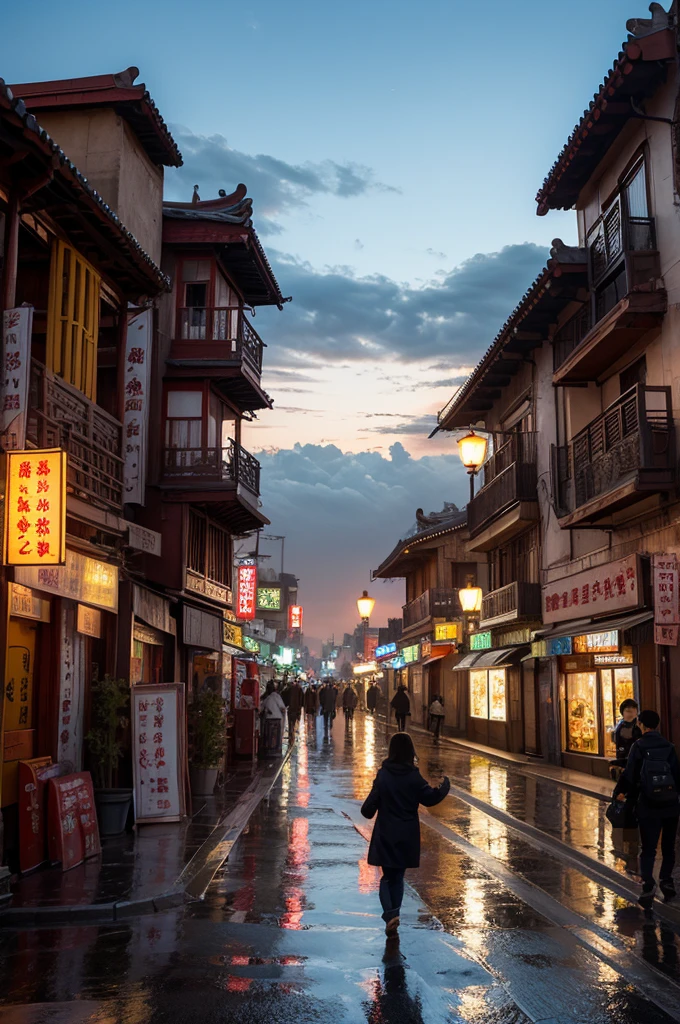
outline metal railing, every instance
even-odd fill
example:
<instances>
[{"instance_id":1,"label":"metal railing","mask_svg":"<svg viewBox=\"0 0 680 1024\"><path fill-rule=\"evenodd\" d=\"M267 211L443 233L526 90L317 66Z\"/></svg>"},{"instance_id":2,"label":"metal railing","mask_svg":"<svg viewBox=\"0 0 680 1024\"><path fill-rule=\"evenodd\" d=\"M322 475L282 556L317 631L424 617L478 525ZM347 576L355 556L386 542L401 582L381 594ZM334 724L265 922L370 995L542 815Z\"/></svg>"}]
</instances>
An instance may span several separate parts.
<instances>
[{"instance_id":1,"label":"metal railing","mask_svg":"<svg viewBox=\"0 0 680 1024\"><path fill-rule=\"evenodd\" d=\"M237 486L241 485L258 497L260 492L260 465L257 459L231 439L226 447L166 447L164 451L164 478L176 478L204 483L229 482Z\"/></svg>"},{"instance_id":2,"label":"metal railing","mask_svg":"<svg viewBox=\"0 0 680 1024\"><path fill-rule=\"evenodd\" d=\"M240 307L180 307L177 312L177 324L176 337L183 341L199 341L219 344L226 347L234 359L246 361L259 375L262 369L262 359L264 344L248 320Z\"/></svg>"},{"instance_id":3,"label":"metal railing","mask_svg":"<svg viewBox=\"0 0 680 1024\"><path fill-rule=\"evenodd\" d=\"M484 596L482 602L481 621L497 619L506 619L541 618L541 589L540 584L515 581Z\"/></svg>"},{"instance_id":4,"label":"metal railing","mask_svg":"<svg viewBox=\"0 0 680 1024\"><path fill-rule=\"evenodd\" d=\"M444 617L461 616L461 607L457 589L447 588L433 588L426 591L410 602L403 606L403 617L404 627L413 625L431 617Z\"/></svg>"}]
</instances>

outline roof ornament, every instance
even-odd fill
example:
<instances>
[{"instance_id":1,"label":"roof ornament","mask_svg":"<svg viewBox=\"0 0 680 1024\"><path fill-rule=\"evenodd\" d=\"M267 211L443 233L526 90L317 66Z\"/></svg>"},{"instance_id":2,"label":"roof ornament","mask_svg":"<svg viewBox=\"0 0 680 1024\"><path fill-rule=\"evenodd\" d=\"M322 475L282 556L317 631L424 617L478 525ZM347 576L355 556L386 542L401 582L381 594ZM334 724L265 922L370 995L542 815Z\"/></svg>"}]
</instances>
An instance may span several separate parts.
<instances>
[{"instance_id":1,"label":"roof ornament","mask_svg":"<svg viewBox=\"0 0 680 1024\"><path fill-rule=\"evenodd\" d=\"M554 261L560 264L581 264L587 261L587 256L586 250L577 246L567 246L560 237L552 240L550 252L550 261Z\"/></svg>"},{"instance_id":2,"label":"roof ornament","mask_svg":"<svg viewBox=\"0 0 680 1024\"><path fill-rule=\"evenodd\" d=\"M115 85L120 88L130 88L134 85L134 81L140 74L139 68L135 66L131 66L119 73L116 73L112 76L114 80Z\"/></svg>"},{"instance_id":3,"label":"roof ornament","mask_svg":"<svg viewBox=\"0 0 680 1024\"><path fill-rule=\"evenodd\" d=\"M199 185L195 184L193 187L192 203L195 204L200 202Z\"/></svg>"},{"instance_id":4,"label":"roof ornament","mask_svg":"<svg viewBox=\"0 0 680 1024\"><path fill-rule=\"evenodd\" d=\"M629 19L626 23L626 27L629 34L629 41L633 39L638 39L643 37L670 28L672 19L670 12L666 12L662 4L653 1L649 6L649 10L652 16L651 18L637 18Z\"/></svg>"},{"instance_id":5,"label":"roof ornament","mask_svg":"<svg viewBox=\"0 0 680 1024\"><path fill-rule=\"evenodd\" d=\"M439 512L432 512L426 516L422 508L416 509L416 516L417 532L436 526L448 521L459 512L458 506L450 502L444 502L443 509Z\"/></svg>"}]
</instances>

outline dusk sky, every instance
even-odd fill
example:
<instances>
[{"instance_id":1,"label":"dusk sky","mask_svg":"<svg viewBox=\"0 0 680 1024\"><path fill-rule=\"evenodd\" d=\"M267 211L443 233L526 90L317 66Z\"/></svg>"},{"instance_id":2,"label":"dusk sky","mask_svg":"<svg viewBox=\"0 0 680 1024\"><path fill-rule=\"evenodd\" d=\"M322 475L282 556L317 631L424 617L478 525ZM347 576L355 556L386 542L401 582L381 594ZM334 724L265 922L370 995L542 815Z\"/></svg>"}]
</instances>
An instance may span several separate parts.
<instances>
[{"instance_id":1,"label":"dusk sky","mask_svg":"<svg viewBox=\"0 0 680 1024\"><path fill-rule=\"evenodd\" d=\"M27 0L4 11L5 32L0 44L0 75L8 82L76 77L116 72L135 64L184 155L185 167L166 174L167 198L189 200L196 182L203 200L244 181L254 201L254 222L290 305L258 312L254 324L266 342L264 383L276 406L244 429L244 442L263 462L262 496L272 533L286 535L286 570L298 574L308 634L321 638L355 628L355 597L367 586L377 600L374 625L401 611L403 584L370 583L370 573L414 524L415 508L440 509L445 500L465 503L467 484L452 437L427 440L437 414L478 360L543 264L552 238L575 242L575 217L569 212L536 217L535 193L626 38L625 19L647 15L645 0L571 0L567 6L529 0L422 0L351 0L339 6L318 0L205 1L93 4L75 0L66 7L42 0Z\"/></svg>"}]
</instances>

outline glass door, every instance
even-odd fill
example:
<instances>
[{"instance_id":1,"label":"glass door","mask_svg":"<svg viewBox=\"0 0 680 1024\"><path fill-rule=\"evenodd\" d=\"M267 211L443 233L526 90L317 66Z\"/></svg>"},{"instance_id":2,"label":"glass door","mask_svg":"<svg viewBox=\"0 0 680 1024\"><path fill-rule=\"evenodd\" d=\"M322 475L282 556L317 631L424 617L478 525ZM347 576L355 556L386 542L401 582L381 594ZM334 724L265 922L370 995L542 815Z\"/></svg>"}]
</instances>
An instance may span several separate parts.
<instances>
[{"instance_id":1,"label":"glass door","mask_svg":"<svg viewBox=\"0 0 680 1024\"><path fill-rule=\"evenodd\" d=\"M597 693L597 672L580 672L578 673L568 673L566 677L566 732L567 750L594 755L599 755L599 721Z\"/></svg>"}]
</instances>

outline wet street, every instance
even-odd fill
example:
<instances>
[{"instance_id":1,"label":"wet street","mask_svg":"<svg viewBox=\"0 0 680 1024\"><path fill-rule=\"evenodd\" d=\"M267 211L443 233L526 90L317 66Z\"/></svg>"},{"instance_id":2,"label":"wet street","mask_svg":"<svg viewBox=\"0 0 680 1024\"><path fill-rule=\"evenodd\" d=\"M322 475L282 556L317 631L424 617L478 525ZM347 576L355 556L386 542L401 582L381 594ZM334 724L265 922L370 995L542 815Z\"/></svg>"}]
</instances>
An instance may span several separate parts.
<instances>
[{"instance_id":1,"label":"wet street","mask_svg":"<svg viewBox=\"0 0 680 1024\"><path fill-rule=\"evenodd\" d=\"M647 914L634 903L634 837L620 838L614 848L602 801L476 754L415 735L422 773L435 782L448 773L453 793L432 812L423 812L421 868L408 873L400 941L385 941L377 892L380 873L365 862L371 825L358 812L386 749L385 723L358 714L348 729L340 716L326 739L320 719L303 725L297 747L267 802L261 805L202 901L152 916L101 926L5 930L1 935L2 1024L211 1022L287 1024L317 1021L380 1024L447 1022L577 1024L653 1024L680 1019L680 911L659 906Z\"/></svg>"}]
</instances>

